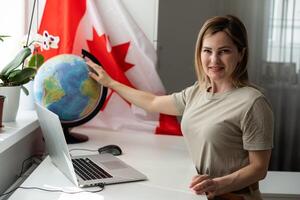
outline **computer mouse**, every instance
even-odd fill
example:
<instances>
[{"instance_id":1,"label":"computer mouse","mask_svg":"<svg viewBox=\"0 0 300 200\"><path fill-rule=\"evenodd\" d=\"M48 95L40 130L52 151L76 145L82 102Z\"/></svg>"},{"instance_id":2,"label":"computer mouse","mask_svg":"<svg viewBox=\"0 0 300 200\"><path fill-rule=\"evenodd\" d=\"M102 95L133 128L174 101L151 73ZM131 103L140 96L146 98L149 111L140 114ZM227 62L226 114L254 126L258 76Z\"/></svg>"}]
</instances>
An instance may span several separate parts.
<instances>
[{"instance_id":1,"label":"computer mouse","mask_svg":"<svg viewBox=\"0 0 300 200\"><path fill-rule=\"evenodd\" d=\"M112 145L107 145L99 148L98 150L99 154L108 153L113 154L111 155L117 156L122 154L122 152L121 148L117 145L116 145L110 144Z\"/></svg>"}]
</instances>

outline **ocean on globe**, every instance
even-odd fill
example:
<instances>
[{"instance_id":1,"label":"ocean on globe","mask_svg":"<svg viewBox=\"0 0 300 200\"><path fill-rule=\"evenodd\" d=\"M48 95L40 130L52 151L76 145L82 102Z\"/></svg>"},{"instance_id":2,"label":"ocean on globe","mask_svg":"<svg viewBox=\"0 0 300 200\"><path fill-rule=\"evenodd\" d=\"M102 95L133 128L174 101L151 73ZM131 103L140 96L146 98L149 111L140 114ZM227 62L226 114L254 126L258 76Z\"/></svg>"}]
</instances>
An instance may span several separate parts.
<instances>
[{"instance_id":1,"label":"ocean on globe","mask_svg":"<svg viewBox=\"0 0 300 200\"><path fill-rule=\"evenodd\" d=\"M83 58L70 54L62 54L51 58L44 63L39 69L34 80L34 97L36 102L44 106L58 115L62 123L71 123L82 120L87 117L92 113L94 113L101 100L102 87L89 77L88 72L88 67Z\"/></svg>"}]
</instances>

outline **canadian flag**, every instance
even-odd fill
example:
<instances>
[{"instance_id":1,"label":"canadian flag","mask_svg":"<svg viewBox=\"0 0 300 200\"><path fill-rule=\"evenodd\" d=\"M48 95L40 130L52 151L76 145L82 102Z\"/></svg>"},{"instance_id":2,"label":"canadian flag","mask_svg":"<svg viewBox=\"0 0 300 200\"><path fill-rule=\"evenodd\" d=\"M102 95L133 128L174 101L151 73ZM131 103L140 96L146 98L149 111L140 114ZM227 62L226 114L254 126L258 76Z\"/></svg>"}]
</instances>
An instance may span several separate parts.
<instances>
[{"instance_id":1,"label":"canadian flag","mask_svg":"<svg viewBox=\"0 0 300 200\"><path fill-rule=\"evenodd\" d=\"M48 34L59 37L58 49L51 49L42 52L46 60L47 59L58 54L69 53L80 55L82 49L89 50L101 63L110 76L122 83L137 89L151 92L160 95L166 94L164 88L155 68L156 60L156 53L154 47L134 21L125 8L120 0L103 0L99 1L85 0L76 1L68 0L45 0L43 7L43 13L38 33L43 34ZM149 113L138 107L127 102L114 91L109 89L107 99L99 114L84 126L90 126L106 128L117 130L130 130L160 134L181 135L180 127L175 117L157 113Z\"/></svg>"}]
</instances>

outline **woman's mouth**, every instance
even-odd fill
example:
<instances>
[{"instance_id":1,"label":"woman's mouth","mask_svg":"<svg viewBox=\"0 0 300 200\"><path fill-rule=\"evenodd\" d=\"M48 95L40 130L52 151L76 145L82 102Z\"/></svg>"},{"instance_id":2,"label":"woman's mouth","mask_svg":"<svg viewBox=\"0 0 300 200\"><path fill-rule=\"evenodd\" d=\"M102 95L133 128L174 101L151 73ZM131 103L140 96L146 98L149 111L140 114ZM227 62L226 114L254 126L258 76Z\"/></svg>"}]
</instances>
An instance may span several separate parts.
<instances>
[{"instance_id":1,"label":"woman's mouth","mask_svg":"<svg viewBox=\"0 0 300 200\"><path fill-rule=\"evenodd\" d=\"M213 72L218 72L224 70L224 67L218 66L212 66L208 67L209 70Z\"/></svg>"}]
</instances>

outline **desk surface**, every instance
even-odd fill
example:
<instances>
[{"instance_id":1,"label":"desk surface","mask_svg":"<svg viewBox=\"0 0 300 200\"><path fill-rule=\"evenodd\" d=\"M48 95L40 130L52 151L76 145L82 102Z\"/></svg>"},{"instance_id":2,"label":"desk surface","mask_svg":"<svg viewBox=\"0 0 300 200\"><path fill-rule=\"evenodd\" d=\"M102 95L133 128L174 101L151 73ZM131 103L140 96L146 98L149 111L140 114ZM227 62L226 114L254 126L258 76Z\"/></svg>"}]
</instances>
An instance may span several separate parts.
<instances>
[{"instance_id":1,"label":"desk surface","mask_svg":"<svg viewBox=\"0 0 300 200\"><path fill-rule=\"evenodd\" d=\"M300 172L285 172L273 171L269 171L265 179L260 182L260 189L263 195L263 197L276 197L279 199L285 199L283 198L292 199L290 200L295 199L299 200L300 198Z\"/></svg>"},{"instance_id":2,"label":"desk surface","mask_svg":"<svg viewBox=\"0 0 300 200\"><path fill-rule=\"evenodd\" d=\"M90 138L88 142L74 145L69 145L69 149L80 148L93 149L95 150L104 145L113 144L119 145L122 149L123 153L119 158L140 171L146 175L149 180L139 182L110 185L106 186L102 192L94 194L88 193L84 193L73 195L69 195L61 193L54 193L42 191L18 189L9 199L14 200L55 199L99 199L111 200L122 199L126 200L154 199L158 200L163 199L183 199L196 200L207 199L206 196L196 195L191 192L188 187L192 177L197 174L188 152L183 137L173 136L156 135L143 133L119 133L89 128L78 128L74 131L87 134ZM40 187L50 189L62 189L67 191L82 190L77 188L53 165L48 156L21 186L27 187ZM71 152L73 155L86 154L91 154L91 152L76 150ZM91 190L98 188L87 188Z\"/></svg>"}]
</instances>

